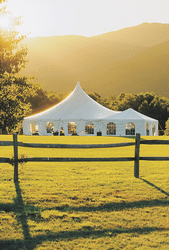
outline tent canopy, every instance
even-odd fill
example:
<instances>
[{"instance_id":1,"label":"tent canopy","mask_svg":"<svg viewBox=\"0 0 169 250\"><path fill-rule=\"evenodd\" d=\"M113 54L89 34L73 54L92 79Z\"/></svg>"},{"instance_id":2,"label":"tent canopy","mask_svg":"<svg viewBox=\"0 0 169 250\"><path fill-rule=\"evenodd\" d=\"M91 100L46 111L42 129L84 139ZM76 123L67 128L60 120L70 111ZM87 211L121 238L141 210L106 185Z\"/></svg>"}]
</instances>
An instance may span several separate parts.
<instances>
[{"instance_id":1,"label":"tent canopy","mask_svg":"<svg viewBox=\"0 0 169 250\"><path fill-rule=\"evenodd\" d=\"M127 120L125 121L130 120L131 122L133 121L140 120L144 120L148 122L154 122L158 121L154 119L140 113L136 111L131 108L128 109L120 113L114 114L113 116L109 116L102 119L107 120L120 120L122 121Z\"/></svg>"},{"instance_id":2,"label":"tent canopy","mask_svg":"<svg viewBox=\"0 0 169 250\"><path fill-rule=\"evenodd\" d=\"M24 119L26 121L31 120L35 121L44 120L52 121L50 120L67 120L71 121L82 119L80 120L85 120L92 121L96 119L98 120L104 118L104 117L113 115L120 112L114 111L113 111L101 105L95 101L86 94L81 87L79 82L78 82L74 90L68 97L58 104L47 110L38 114L28 117Z\"/></svg>"}]
</instances>

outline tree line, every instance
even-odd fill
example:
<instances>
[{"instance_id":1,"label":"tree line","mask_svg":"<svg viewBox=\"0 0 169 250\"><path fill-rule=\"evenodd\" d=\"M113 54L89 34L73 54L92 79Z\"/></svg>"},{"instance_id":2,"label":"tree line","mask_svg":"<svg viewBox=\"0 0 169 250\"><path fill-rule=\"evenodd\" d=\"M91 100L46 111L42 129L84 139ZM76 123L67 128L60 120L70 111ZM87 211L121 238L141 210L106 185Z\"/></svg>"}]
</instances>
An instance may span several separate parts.
<instances>
[{"instance_id":1,"label":"tree line","mask_svg":"<svg viewBox=\"0 0 169 250\"><path fill-rule=\"evenodd\" d=\"M21 70L25 67L28 62L27 57L27 48L20 45L25 36L21 34L15 29L20 23L20 18L13 18L13 26L7 30L0 29L0 128L2 133L8 133L16 130L19 123L23 121L24 117L40 112L57 104L67 97L68 93L57 93L53 91L47 91L43 89L42 85L38 84L35 77L31 76L24 76L20 74ZM158 120L160 125L160 130L165 130L165 126L169 126L167 122L169 115L169 99L164 97L158 96L153 93L144 93L136 94L122 93L118 96L111 94L106 98L101 97L99 93L96 92L88 95L93 99L102 105L110 109L117 111L122 111L129 108L133 108L135 110ZM6 15L10 15L5 6L0 9L0 16ZM0 4L6 1L0 1Z\"/></svg>"}]
</instances>

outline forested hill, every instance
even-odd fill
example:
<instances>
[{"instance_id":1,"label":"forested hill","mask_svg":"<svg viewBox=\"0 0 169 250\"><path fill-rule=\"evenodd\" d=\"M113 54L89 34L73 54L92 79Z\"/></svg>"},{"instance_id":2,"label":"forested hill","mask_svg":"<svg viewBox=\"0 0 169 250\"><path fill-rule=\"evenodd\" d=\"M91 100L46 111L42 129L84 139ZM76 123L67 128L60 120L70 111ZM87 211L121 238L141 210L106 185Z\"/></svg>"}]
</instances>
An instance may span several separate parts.
<instances>
[{"instance_id":1,"label":"forested hill","mask_svg":"<svg viewBox=\"0 0 169 250\"><path fill-rule=\"evenodd\" d=\"M30 61L25 70L23 70L23 74L33 75L37 75L38 82L42 84L46 90L53 90L59 93L72 91L79 80L81 84L87 93L97 92L106 97L110 93L118 95L122 92L134 93L147 92L154 92L158 95L169 96L169 24L147 23L143 24L89 38L81 36L65 36L45 37L29 38L24 41L28 48L28 57Z\"/></svg>"}]
</instances>

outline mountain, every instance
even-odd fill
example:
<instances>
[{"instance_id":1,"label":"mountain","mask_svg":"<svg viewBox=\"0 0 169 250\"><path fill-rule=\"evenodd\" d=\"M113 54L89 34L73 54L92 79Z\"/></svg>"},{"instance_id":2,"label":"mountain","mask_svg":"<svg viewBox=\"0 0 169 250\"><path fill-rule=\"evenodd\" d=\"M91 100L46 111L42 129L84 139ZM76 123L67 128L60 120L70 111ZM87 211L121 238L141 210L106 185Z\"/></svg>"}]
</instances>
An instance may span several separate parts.
<instances>
[{"instance_id":1,"label":"mountain","mask_svg":"<svg viewBox=\"0 0 169 250\"><path fill-rule=\"evenodd\" d=\"M141 52L137 55L128 59L118 62L115 64L109 65L105 71L99 72L97 75L96 81L100 79L108 79L105 83L107 90L106 92L109 92L117 94L124 92L125 93L134 93L149 92L153 92L159 95L169 97L169 41L153 46ZM105 92L105 88L103 85L101 91Z\"/></svg>"},{"instance_id":2,"label":"mountain","mask_svg":"<svg viewBox=\"0 0 169 250\"><path fill-rule=\"evenodd\" d=\"M81 36L61 36L47 37L27 38L24 42L28 48L28 57L30 61L25 70L23 70L23 74L33 75L37 75L38 82L42 84L46 90L53 90L58 93L65 92L69 92L73 90L77 81L80 81L82 86L87 93L96 92L100 93L102 96L106 96L110 93L118 95L122 92L138 93L150 91L160 95L169 96L169 88L167 85L169 77L168 69L169 63L168 44L169 46L169 24L150 23L144 23L135 27L131 27L88 38Z\"/></svg>"},{"instance_id":3,"label":"mountain","mask_svg":"<svg viewBox=\"0 0 169 250\"><path fill-rule=\"evenodd\" d=\"M122 41L123 43L127 43L149 47L169 40L169 24L153 23L144 23L142 24L137 26L125 28L114 32L109 32L105 34L99 35L99 39L109 40L116 41Z\"/></svg>"}]
</instances>

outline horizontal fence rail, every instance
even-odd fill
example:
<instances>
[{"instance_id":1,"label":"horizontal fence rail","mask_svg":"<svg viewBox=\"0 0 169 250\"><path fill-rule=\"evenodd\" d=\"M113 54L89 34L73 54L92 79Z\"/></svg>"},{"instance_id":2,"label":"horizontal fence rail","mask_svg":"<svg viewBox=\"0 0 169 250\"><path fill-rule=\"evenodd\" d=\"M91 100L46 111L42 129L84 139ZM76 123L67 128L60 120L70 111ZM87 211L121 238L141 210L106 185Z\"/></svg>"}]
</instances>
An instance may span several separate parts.
<instances>
[{"instance_id":1,"label":"horizontal fence rail","mask_svg":"<svg viewBox=\"0 0 169 250\"><path fill-rule=\"evenodd\" d=\"M13 146L14 142L13 144L13 141L0 141L0 146Z\"/></svg>"},{"instance_id":2,"label":"horizontal fence rail","mask_svg":"<svg viewBox=\"0 0 169 250\"><path fill-rule=\"evenodd\" d=\"M43 144L27 143L19 143L18 145L23 147L27 147L44 148L80 148L78 149L83 148L81 149L86 148L106 148L117 147L132 146L136 144L132 142L128 142L130 143L124 143L108 144Z\"/></svg>"},{"instance_id":3,"label":"horizontal fence rail","mask_svg":"<svg viewBox=\"0 0 169 250\"><path fill-rule=\"evenodd\" d=\"M169 161L169 157L160 157L156 156L158 157L152 156L154 157L149 156L151 157L139 157L139 160L143 160L152 161Z\"/></svg>"},{"instance_id":4,"label":"horizontal fence rail","mask_svg":"<svg viewBox=\"0 0 169 250\"><path fill-rule=\"evenodd\" d=\"M169 145L169 140L144 140L140 141L140 144L144 144L155 145L159 145L157 144L164 145Z\"/></svg>"},{"instance_id":5,"label":"horizontal fence rail","mask_svg":"<svg viewBox=\"0 0 169 250\"><path fill-rule=\"evenodd\" d=\"M14 181L18 183L18 163L27 162L109 162L120 161L118 162L127 161L134 161L134 177L139 178L139 160L154 161L169 161L169 157L162 157L158 156L154 157L141 157L139 156L140 148L140 144L146 145L169 145L169 140L141 140L140 142L140 134L136 134L136 138L135 142L120 143L108 144L46 144L32 143L28 143L18 142L17 139L17 135L15 132L13 135L13 141L0 141L0 146L13 146L14 150L14 158L12 159L5 157L0 157L0 163L9 163L14 165ZM103 148L112 148L119 147L134 146L135 144L135 157L124 157L98 158L100 157L95 158L89 157L90 158L63 157L32 157L24 159L18 159L18 146L22 147L43 148L61 148L80 149Z\"/></svg>"},{"instance_id":6,"label":"horizontal fence rail","mask_svg":"<svg viewBox=\"0 0 169 250\"><path fill-rule=\"evenodd\" d=\"M10 158L0 157L0 163L9 163L10 162Z\"/></svg>"},{"instance_id":7,"label":"horizontal fence rail","mask_svg":"<svg viewBox=\"0 0 169 250\"><path fill-rule=\"evenodd\" d=\"M46 144L32 143L28 143L18 142L18 146L25 147L42 148L83 148L103 148L120 147L131 146L135 145L135 142L122 143L106 144ZM156 145L160 144L161 145L169 145L169 140L145 140L140 141L140 144ZM13 146L13 141L0 141L0 146Z\"/></svg>"},{"instance_id":8,"label":"horizontal fence rail","mask_svg":"<svg viewBox=\"0 0 169 250\"><path fill-rule=\"evenodd\" d=\"M132 161L136 158L132 157L121 157L105 158L81 158L77 157L79 158L73 157L75 158L65 157L48 157L50 158L46 157L47 158L43 157L32 157L34 158L29 158L25 161L28 162L26 161L33 162L104 162L108 161L106 162L119 161Z\"/></svg>"}]
</instances>

